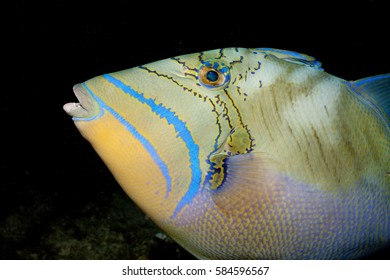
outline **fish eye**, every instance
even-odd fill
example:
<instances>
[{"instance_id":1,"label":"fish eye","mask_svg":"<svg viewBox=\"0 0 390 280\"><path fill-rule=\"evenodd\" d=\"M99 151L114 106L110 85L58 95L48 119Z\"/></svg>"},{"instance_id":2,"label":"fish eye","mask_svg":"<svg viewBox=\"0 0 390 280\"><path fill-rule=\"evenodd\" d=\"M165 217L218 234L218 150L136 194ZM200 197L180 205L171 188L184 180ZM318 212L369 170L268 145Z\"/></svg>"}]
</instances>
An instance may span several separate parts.
<instances>
[{"instance_id":1,"label":"fish eye","mask_svg":"<svg viewBox=\"0 0 390 280\"><path fill-rule=\"evenodd\" d=\"M207 80L211 82L214 82L218 80L220 74L214 70L209 70L206 75Z\"/></svg>"},{"instance_id":2,"label":"fish eye","mask_svg":"<svg viewBox=\"0 0 390 280\"><path fill-rule=\"evenodd\" d=\"M227 84L230 79L229 70L226 66L221 63L217 62L205 62L200 68L199 70L198 77L201 84L206 87L210 89L218 89L227 85Z\"/></svg>"}]
</instances>

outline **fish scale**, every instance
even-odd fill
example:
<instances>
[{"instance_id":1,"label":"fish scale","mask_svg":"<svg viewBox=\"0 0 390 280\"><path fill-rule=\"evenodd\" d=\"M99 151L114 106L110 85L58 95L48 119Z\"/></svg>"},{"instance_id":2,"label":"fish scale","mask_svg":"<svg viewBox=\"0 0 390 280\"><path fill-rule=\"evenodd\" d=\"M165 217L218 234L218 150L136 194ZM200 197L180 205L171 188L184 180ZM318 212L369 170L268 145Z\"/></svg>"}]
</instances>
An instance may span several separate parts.
<instances>
[{"instance_id":1,"label":"fish scale","mask_svg":"<svg viewBox=\"0 0 390 280\"><path fill-rule=\"evenodd\" d=\"M191 253L199 259L348 259L361 257L390 244L390 133L388 116L390 104L390 73L349 82L325 72L319 62L311 56L290 51L267 48L250 49L240 48L225 48L170 58L125 70L96 77L74 87L79 103L66 103L63 108L72 118L80 132L93 146L127 194L159 227Z\"/></svg>"}]
</instances>

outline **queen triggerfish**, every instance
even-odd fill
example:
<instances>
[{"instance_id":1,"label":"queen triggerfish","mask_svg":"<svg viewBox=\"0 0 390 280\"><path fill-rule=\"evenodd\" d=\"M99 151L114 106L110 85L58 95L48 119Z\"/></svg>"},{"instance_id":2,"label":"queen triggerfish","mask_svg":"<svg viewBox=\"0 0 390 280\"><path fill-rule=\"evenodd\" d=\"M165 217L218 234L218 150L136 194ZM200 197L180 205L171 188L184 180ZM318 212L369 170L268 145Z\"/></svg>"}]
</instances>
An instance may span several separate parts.
<instances>
[{"instance_id":1,"label":"queen triggerfish","mask_svg":"<svg viewBox=\"0 0 390 280\"><path fill-rule=\"evenodd\" d=\"M390 106L390 73L351 81L336 77L324 71L320 62L310 56L286 50L263 48L223 48L214 50L174 57L113 73L99 76L74 86L74 92L80 103L66 103L63 108L72 118L80 133L90 142L126 193L164 232L199 259L349 259L360 258L390 244L390 130L389 126Z\"/></svg>"}]
</instances>

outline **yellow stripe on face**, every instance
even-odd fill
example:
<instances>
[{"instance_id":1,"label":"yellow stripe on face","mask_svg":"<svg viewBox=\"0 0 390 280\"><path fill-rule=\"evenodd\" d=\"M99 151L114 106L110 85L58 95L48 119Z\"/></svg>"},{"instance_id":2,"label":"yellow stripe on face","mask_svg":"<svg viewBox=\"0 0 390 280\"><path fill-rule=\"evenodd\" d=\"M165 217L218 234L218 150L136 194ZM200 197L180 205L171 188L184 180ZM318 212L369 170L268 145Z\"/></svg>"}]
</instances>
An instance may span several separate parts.
<instances>
[{"instance_id":1,"label":"yellow stripe on face","mask_svg":"<svg viewBox=\"0 0 390 280\"><path fill-rule=\"evenodd\" d=\"M114 115L105 110L103 115L99 118L91 121L76 121L76 125L85 138L89 140L99 155L104 161L118 182L130 197L140 206L147 205L146 210L148 215L159 218L167 218L162 215L171 213L173 210L168 208L175 207L162 203L165 201L167 180L155 159L135 135L130 132Z\"/></svg>"}]
</instances>

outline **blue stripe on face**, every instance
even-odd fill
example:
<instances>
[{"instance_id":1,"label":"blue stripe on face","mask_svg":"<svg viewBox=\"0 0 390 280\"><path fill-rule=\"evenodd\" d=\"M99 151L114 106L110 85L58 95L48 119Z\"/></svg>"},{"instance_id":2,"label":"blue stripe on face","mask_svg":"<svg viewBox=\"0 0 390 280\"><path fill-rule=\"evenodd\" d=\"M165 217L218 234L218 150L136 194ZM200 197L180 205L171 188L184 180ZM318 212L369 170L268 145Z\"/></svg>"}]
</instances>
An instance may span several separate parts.
<instances>
[{"instance_id":1,"label":"blue stripe on face","mask_svg":"<svg viewBox=\"0 0 390 280\"><path fill-rule=\"evenodd\" d=\"M190 160L191 177L191 182L187 192L179 202L172 216L176 216L185 205L191 202L198 192L201 181L202 174L199 161L199 147L194 141L189 130L186 126L186 123L179 119L170 109L165 107L161 104L156 104L154 100L150 98L146 98L141 94L119 80L108 74L102 76L109 82L141 103L147 105L158 117L166 119L169 125L173 125L178 137L182 139L188 149L188 153Z\"/></svg>"},{"instance_id":2,"label":"blue stripe on face","mask_svg":"<svg viewBox=\"0 0 390 280\"><path fill-rule=\"evenodd\" d=\"M151 143L143 136L137 131L137 129L128 122L112 108L105 103L98 97L94 94L90 88L83 82L83 85L91 95L97 102L100 108L106 110L112 114L134 137L139 141L148 152L154 160L159 167L166 181L166 193L165 197L167 198L168 194L171 189L171 179L167 165L164 162L160 157L155 149ZM84 119L79 119L82 120Z\"/></svg>"},{"instance_id":3,"label":"blue stripe on face","mask_svg":"<svg viewBox=\"0 0 390 280\"><path fill-rule=\"evenodd\" d=\"M99 107L99 113L96 115L88 118L78 117L72 117L72 120L75 121L90 121L100 118L104 113L104 112L100 106Z\"/></svg>"}]
</instances>

